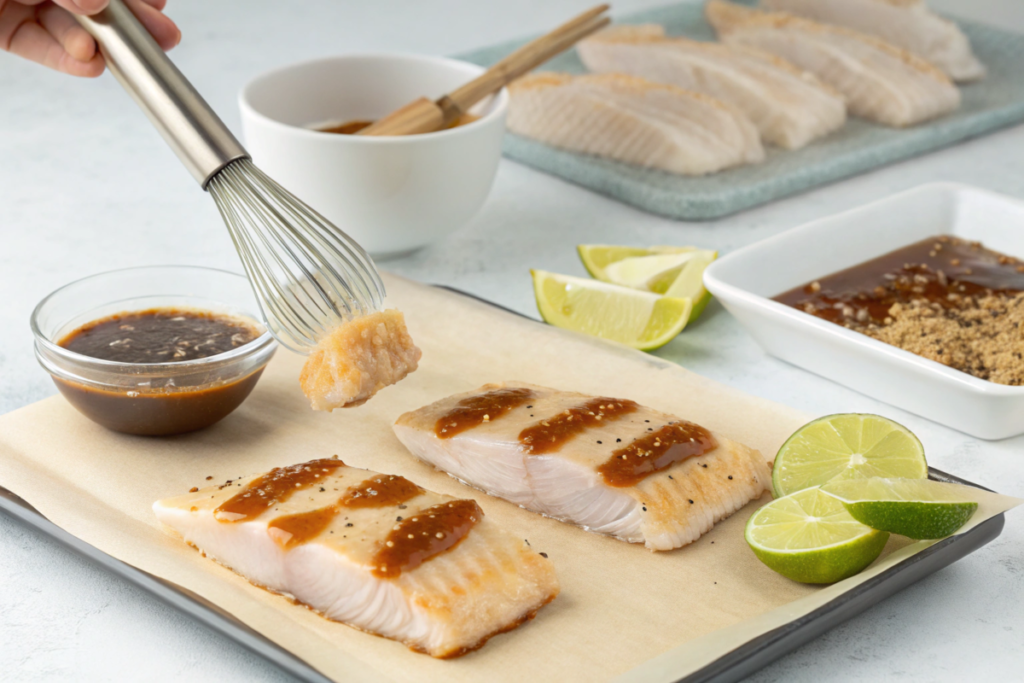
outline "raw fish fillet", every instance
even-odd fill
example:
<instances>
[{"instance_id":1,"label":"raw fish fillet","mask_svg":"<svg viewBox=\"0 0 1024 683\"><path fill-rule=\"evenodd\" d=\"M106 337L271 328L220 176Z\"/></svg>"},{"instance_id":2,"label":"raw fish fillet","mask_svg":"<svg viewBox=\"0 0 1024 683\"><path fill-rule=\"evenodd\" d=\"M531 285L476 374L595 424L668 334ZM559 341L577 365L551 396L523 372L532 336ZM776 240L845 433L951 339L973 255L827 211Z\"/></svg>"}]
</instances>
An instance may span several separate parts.
<instances>
[{"instance_id":1,"label":"raw fish fillet","mask_svg":"<svg viewBox=\"0 0 1024 683\"><path fill-rule=\"evenodd\" d=\"M280 468L154 503L157 519L207 556L268 590L294 598L327 618L404 643L412 649L442 658L457 656L483 645L489 637L517 627L558 594L558 584L550 562L486 518L476 503L427 491L403 478L345 466L339 459L323 459Z\"/></svg>"},{"instance_id":2,"label":"raw fish fillet","mask_svg":"<svg viewBox=\"0 0 1024 683\"><path fill-rule=\"evenodd\" d=\"M417 369L421 351L414 343L406 327L403 314L399 311L391 309L358 317L339 326L321 340L305 362L300 375L300 383L314 410L332 411L336 408L359 406L383 388L396 383Z\"/></svg>"},{"instance_id":3,"label":"raw fish fillet","mask_svg":"<svg viewBox=\"0 0 1024 683\"><path fill-rule=\"evenodd\" d=\"M944 114L957 108L960 103L960 92L941 70L909 52L866 34L781 13L771 13L734 4L721 0L710 0L706 6L706 15L723 42L760 49L777 55L814 74L843 94L850 114L895 127L909 126Z\"/></svg>"},{"instance_id":4,"label":"raw fish fillet","mask_svg":"<svg viewBox=\"0 0 1024 683\"><path fill-rule=\"evenodd\" d=\"M915 54L937 66L955 81L968 81L983 78L987 70L973 53L968 39L956 24L930 11L922 0L761 0L761 5L772 10L783 11L818 21L842 26L875 36Z\"/></svg>"},{"instance_id":5,"label":"raw fish fillet","mask_svg":"<svg viewBox=\"0 0 1024 683\"><path fill-rule=\"evenodd\" d=\"M770 480L770 469L761 453L694 424L623 399L590 396L521 383L488 384L475 391L455 395L401 416L394 425L395 434L414 455L469 485L539 513L633 543L644 543L649 550L668 550L692 543L716 523L760 496Z\"/></svg>"},{"instance_id":6,"label":"raw fish fillet","mask_svg":"<svg viewBox=\"0 0 1024 683\"><path fill-rule=\"evenodd\" d=\"M619 74L598 74L574 77L568 74L538 73L520 78L509 86L511 98L507 122L510 131L568 150L606 157L632 164L687 175L703 175L734 166L762 161L764 154L756 128L741 112L731 106L700 94Z\"/></svg>"},{"instance_id":7,"label":"raw fish fillet","mask_svg":"<svg viewBox=\"0 0 1024 683\"><path fill-rule=\"evenodd\" d=\"M774 55L743 47L665 37L663 26L651 24L634 26L625 25L602 31L576 45L579 56L589 70L602 73L620 72L706 94L736 106L757 126L763 141L788 149L796 149L841 127L846 121L846 107L841 95L822 83L811 73L803 71Z\"/></svg>"}]
</instances>

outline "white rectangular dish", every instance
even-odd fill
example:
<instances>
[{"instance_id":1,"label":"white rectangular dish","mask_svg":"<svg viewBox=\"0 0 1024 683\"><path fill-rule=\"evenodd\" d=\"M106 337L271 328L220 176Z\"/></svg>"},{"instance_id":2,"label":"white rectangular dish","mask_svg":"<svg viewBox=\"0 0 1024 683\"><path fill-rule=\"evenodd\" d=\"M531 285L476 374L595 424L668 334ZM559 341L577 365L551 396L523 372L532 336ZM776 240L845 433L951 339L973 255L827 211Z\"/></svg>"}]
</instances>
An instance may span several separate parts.
<instances>
[{"instance_id":1,"label":"white rectangular dish","mask_svg":"<svg viewBox=\"0 0 1024 683\"><path fill-rule=\"evenodd\" d=\"M771 300L775 295L937 234L949 234L983 243L987 247L1012 256L1024 257L1024 202L961 184L932 182L864 206L808 223L734 252L713 263L704 274L705 284L769 354L890 404L982 439L1001 439L1024 433L1024 387L1002 385L982 380Z\"/></svg>"}]
</instances>

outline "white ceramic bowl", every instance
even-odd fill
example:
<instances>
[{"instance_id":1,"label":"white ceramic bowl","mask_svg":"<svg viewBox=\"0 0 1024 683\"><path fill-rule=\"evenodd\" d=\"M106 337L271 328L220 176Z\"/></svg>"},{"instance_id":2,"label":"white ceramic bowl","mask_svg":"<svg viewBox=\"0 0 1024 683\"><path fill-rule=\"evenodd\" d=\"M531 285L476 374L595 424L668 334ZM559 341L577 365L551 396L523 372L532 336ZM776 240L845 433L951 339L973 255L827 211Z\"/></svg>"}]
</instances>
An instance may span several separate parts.
<instances>
[{"instance_id":1,"label":"white ceramic bowl","mask_svg":"<svg viewBox=\"0 0 1024 683\"><path fill-rule=\"evenodd\" d=\"M704 283L769 354L880 400L982 439L1000 439L1024 433L1024 387L1005 386L982 380L828 322L769 299L795 287L937 234L949 234L982 242L987 248L1024 258L1024 202L953 182L924 185L837 215L820 219L741 249L713 263L705 272Z\"/></svg>"},{"instance_id":2,"label":"white ceramic bowl","mask_svg":"<svg viewBox=\"0 0 1024 683\"><path fill-rule=\"evenodd\" d=\"M419 97L437 98L483 72L481 66L446 58L410 55L357 54L333 57L289 66L261 75L244 87L239 97L245 140L256 165L355 239L377 258L404 254L438 240L465 224L481 208L492 186L500 156L509 93L504 90L478 104L472 111L482 117L477 121L445 131L415 136L376 137L330 134L311 130L312 126L356 120L374 120Z\"/></svg>"}]
</instances>

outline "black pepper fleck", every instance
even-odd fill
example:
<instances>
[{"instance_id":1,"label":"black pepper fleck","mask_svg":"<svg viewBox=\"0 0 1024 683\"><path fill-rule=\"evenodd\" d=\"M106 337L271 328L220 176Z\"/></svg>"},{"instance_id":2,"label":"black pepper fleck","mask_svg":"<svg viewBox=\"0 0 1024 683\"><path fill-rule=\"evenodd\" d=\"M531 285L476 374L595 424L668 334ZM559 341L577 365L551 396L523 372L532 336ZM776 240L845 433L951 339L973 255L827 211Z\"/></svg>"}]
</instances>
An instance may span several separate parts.
<instances>
[{"instance_id":1,"label":"black pepper fleck","mask_svg":"<svg viewBox=\"0 0 1024 683\"><path fill-rule=\"evenodd\" d=\"M345 525L347 527L352 527L354 526L353 523L350 522Z\"/></svg>"},{"instance_id":2,"label":"black pepper fleck","mask_svg":"<svg viewBox=\"0 0 1024 683\"><path fill-rule=\"evenodd\" d=\"M688 499L689 504L694 504L694 501L692 499Z\"/></svg>"},{"instance_id":3,"label":"black pepper fleck","mask_svg":"<svg viewBox=\"0 0 1024 683\"><path fill-rule=\"evenodd\" d=\"M548 557L547 553L543 552L538 553L543 557L545 558L549 558Z\"/></svg>"},{"instance_id":4,"label":"black pepper fleck","mask_svg":"<svg viewBox=\"0 0 1024 683\"><path fill-rule=\"evenodd\" d=\"M729 480L732 480L734 476L730 475L728 477Z\"/></svg>"}]
</instances>

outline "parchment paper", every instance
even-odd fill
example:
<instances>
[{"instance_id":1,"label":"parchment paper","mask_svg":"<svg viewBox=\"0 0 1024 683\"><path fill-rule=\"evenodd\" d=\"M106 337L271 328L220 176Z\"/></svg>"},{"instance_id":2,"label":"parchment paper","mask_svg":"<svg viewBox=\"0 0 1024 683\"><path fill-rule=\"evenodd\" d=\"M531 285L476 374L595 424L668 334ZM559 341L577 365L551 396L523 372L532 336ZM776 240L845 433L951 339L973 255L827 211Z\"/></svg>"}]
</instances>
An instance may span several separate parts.
<instances>
[{"instance_id":1,"label":"parchment paper","mask_svg":"<svg viewBox=\"0 0 1024 683\"><path fill-rule=\"evenodd\" d=\"M794 410L740 392L644 354L521 319L470 298L386 276L390 305L405 311L411 333L424 352L420 370L361 407L327 414L312 412L297 383L302 358L280 350L245 405L210 430L172 438L133 437L112 433L83 418L59 395L0 417L0 485L19 495L57 525L112 556L201 595L333 679L349 681L602 681L630 672L647 680L671 680L685 675L749 639L813 608L927 544L893 541L869 572L827 589L791 582L761 565L743 541L743 524L760 502L754 502L687 548L659 554L544 518L468 488L413 459L392 434L391 423L400 413L487 382L515 379L570 390L628 398L699 423L772 456L785 438L809 418ZM477 499L489 517L551 556L563 588L560 596L527 625L491 640L483 649L457 660L441 661L408 651L403 645L329 621L250 584L162 531L151 512L152 501L216 481L335 454L353 466L400 474L434 491ZM971 527L1021 501L993 494L971 520Z\"/></svg>"}]
</instances>

